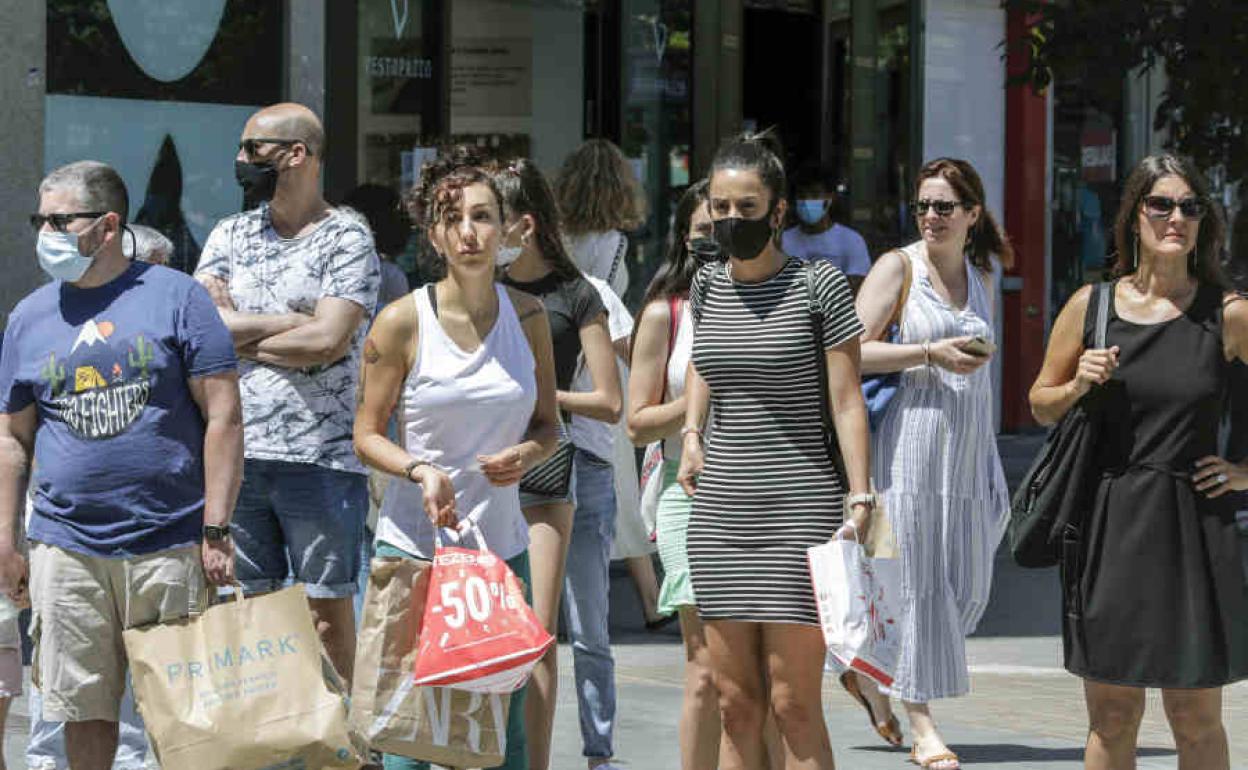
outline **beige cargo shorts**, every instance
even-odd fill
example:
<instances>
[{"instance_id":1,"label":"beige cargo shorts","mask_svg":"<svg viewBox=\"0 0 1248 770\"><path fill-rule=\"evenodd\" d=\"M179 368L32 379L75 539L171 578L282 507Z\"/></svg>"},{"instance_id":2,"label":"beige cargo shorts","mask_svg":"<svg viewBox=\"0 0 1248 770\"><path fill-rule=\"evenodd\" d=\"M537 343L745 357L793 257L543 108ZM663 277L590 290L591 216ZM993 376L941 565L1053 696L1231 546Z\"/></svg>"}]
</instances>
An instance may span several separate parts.
<instances>
[{"instance_id":1,"label":"beige cargo shorts","mask_svg":"<svg viewBox=\"0 0 1248 770\"><path fill-rule=\"evenodd\" d=\"M98 720L117 721L128 669L122 634L124 629L183 618L206 609L210 600L198 544L130 558L106 558L90 556L42 543L32 543L30 558L30 590L33 613L31 634L35 644L32 678L42 692L44 720L71 722Z\"/></svg>"}]
</instances>

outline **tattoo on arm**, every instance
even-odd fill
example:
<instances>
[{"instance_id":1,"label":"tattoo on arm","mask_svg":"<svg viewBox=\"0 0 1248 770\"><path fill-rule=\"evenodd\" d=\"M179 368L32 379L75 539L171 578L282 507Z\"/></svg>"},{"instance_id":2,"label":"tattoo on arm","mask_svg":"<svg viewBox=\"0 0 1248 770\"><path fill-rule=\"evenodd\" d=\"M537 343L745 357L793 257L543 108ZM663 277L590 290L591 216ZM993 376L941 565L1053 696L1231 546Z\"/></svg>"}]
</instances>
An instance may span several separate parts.
<instances>
[{"instance_id":1,"label":"tattoo on arm","mask_svg":"<svg viewBox=\"0 0 1248 770\"><path fill-rule=\"evenodd\" d=\"M371 338L367 338L364 345L363 356L366 363L370 365L375 364L380 360L381 355L375 343Z\"/></svg>"}]
</instances>

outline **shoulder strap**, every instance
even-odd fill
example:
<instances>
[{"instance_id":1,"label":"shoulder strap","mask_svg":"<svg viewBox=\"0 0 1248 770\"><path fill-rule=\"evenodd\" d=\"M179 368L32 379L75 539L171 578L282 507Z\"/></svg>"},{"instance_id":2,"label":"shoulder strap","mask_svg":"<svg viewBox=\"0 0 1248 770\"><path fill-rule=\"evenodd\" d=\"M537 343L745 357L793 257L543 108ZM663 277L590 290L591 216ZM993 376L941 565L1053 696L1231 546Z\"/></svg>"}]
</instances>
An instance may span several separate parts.
<instances>
[{"instance_id":1,"label":"shoulder strap","mask_svg":"<svg viewBox=\"0 0 1248 770\"><path fill-rule=\"evenodd\" d=\"M897 304L892 316L886 328L894 326L900 326L903 317L904 309L908 299L913 278L910 257L905 251L898 249L894 251L901 255L903 263L903 281Z\"/></svg>"},{"instance_id":2,"label":"shoulder strap","mask_svg":"<svg viewBox=\"0 0 1248 770\"><path fill-rule=\"evenodd\" d=\"M663 369L663 377L660 398L665 400L667 396L668 380L668 369L673 352L675 343L679 330L681 299L678 295L672 295L668 297L669 321L668 349Z\"/></svg>"},{"instance_id":3,"label":"shoulder strap","mask_svg":"<svg viewBox=\"0 0 1248 770\"><path fill-rule=\"evenodd\" d=\"M823 310L819 303L814 283L814 271L809 263L803 263L808 309L814 341L815 354L823 438L826 450L834 466L840 475L844 484L849 483L835 430L834 420L830 406L830 396L826 356L823 343L824 337Z\"/></svg>"},{"instance_id":4,"label":"shoulder strap","mask_svg":"<svg viewBox=\"0 0 1248 770\"><path fill-rule=\"evenodd\" d=\"M605 279L608 285L612 286L616 275L626 253L628 245L628 238L624 233L619 232L620 237L616 252L610 269Z\"/></svg>"},{"instance_id":5,"label":"shoulder strap","mask_svg":"<svg viewBox=\"0 0 1248 770\"><path fill-rule=\"evenodd\" d=\"M437 301L436 286L433 282L426 285L430 306L436 318L437 313Z\"/></svg>"},{"instance_id":6,"label":"shoulder strap","mask_svg":"<svg viewBox=\"0 0 1248 770\"><path fill-rule=\"evenodd\" d=\"M1107 329L1109 313L1109 304L1114 292L1114 282L1102 282L1097 285L1095 313L1093 320L1094 336L1093 340L1095 349L1104 349L1107 345Z\"/></svg>"}]
</instances>

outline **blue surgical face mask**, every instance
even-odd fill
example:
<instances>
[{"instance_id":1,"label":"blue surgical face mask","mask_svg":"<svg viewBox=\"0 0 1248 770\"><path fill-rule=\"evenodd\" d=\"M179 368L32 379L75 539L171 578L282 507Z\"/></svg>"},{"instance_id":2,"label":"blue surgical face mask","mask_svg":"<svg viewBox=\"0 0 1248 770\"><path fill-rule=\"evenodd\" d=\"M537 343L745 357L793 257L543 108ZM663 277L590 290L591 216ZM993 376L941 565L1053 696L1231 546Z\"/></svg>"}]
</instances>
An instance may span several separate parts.
<instances>
[{"instance_id":1,"label":"blue surgical face mask","mask_svg":"<svg viewBox=\"0 0 1248 770\"><path fill-rule=\"evenodd\" d=\"M822 199L799 199L796 203L795 211L799 220L805 224L810 225L814 225L820 222L823 218L827 210L827 202Z\"/></svg>"},{"instance_id":2,"label":"blue surgical face mask","mask_svg":"<svg viewBox=\"0 0 1248 770\"><path fill-rule=\"evenodd\" d=\"M92 265L95 252L90 255L83 255L79 248L79 233L69 232L59 232L52 230L41 230L38 235L37 246L37 254L41 268L54 279L74 283L81 279Z\"/></svg>"}]
</instances>

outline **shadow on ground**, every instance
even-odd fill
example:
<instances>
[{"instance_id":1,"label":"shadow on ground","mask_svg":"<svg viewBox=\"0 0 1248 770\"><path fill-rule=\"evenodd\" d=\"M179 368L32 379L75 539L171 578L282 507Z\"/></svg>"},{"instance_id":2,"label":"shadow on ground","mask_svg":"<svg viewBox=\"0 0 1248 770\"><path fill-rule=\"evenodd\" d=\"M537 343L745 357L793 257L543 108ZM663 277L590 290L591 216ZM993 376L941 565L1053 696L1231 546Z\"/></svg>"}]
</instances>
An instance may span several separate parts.
<instances>
[{"instance_id":1,"label":"shadow on ground","mask_svg":"<svg viewBox=\"0 0 1248 770\"><path fill-rule=\"evenodd\" d=\"M980 764L1023 762L1077 762L1083 760L1084 746L1066 747L1042 747L1019 744L968 744L958 743L953 747L963 764ZM1174 756L1178 753L1172 749L1142 747L1137 750L1137 756L1141 758L1167 756ZM890 753L898 750L882 746L854 746L854 750L877 753Z\"/></svg>"}]
</instances>

